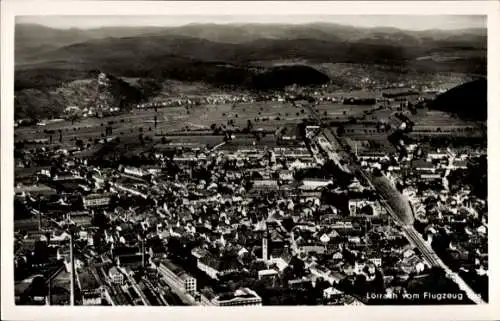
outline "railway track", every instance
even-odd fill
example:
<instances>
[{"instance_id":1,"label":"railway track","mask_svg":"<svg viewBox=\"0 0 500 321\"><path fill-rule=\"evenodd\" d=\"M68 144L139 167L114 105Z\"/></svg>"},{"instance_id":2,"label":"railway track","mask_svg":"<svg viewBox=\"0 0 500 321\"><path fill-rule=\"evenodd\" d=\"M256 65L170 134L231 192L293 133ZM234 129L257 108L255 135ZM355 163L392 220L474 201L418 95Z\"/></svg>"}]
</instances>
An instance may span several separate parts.
<instances>
[{"instance_id":1,"label":"railway track","mask_svg":"<svg viewBox=\"0 0 500 321\"><path fill-rule=\"evenodd\" d=\"M413 214L409 202L405 201L400 193L387 181L385 177L376 178L369 173L365 172L357 162L355 158L343 142L334 134L330 128L325 126L324 133L324 137L331 141L333 146L339 146L343 148L343 153L339 150L337 156L342 153L348 163L351 170L358 178L366 182L370 187L374 189L379 196L383 205L394 220L402 228L402 232L411 244L418 248L426 262L432 266L440 267L444 270L448 278L455 282L461 290L465 292L468 298L476 304L485 304L480 295L473 291L461 277L457 273L452 271L439 257L431 247L415 229L413 226ZM324 126L322 119L311 106L307 106L310 111L319 121Z\"/></svg>"}]
</instances>

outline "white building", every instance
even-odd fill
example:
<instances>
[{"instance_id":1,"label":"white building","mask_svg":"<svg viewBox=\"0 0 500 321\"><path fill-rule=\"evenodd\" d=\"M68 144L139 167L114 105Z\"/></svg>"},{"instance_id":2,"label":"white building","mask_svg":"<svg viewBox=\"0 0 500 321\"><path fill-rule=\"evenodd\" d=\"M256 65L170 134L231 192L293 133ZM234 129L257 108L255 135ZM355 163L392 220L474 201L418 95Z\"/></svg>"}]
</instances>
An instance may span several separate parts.
<instances>
[{"instance_id":1,"label":"white building","mask_svg":"<svg viewBox=\"0 0 500 321\"><path fill-rule=\"evenodd\" d=\"M115 267L113 267L109 270L108 275L112 283L120 285L122 285L124 281L124 275Z\"/></svg>"},{"instance_id":2,"label":"white building","mask_svg":"<svg viewBox=\"0 0 500 321\"><path fill-rule=\"evenodd\" d=\"M197 292L197 281L196 279L177 267L164 261L159 264L158 270L162 276L175 283L187 293L193 295Z\"/></svg>"},{"instance_id":3,"label":"white building","mask_svg":"<svg viewBox=\"0 0 500 321\"><path fill-rule=\"evenodd\" d=\"M266 269L268 270L262 270L258 271L258 279L260 280L264 278L271 277L273 277L277 275L279 273L275 270L271 269Z\"/></svg>"},{"instance_id":4,"label":"white building","mask_svg":"<svg viewBox=\"0 0 500 321\"><path fill-rule=\"evenodd\" d=\"M332 184L332 180L322 179L304 179L302 182L301 190L302 189L309 190L313 190L320 189L326 187L330 184Z\"/></svg>"},{"instance_id":5,"label":"white building","mask_svg":"<svg viewBox=\"0 0 500 321\"><path fill-rule=\"evenodd\" d=\"M147 171L140 168L132 167L125 167L124 169L124 173L130 175L140 177L144 177L149 175L151 174Z\"/></svg>"},{"instance_id":6,"label":"white building","mask_svg":"<svg viewBox=\"0 0 500 321\"><path fill-rule=\"evenodd\" d=\"M109 204L111 200L111 194L107 193L102 193L104 194L93 194L87 195L83 197L83 202L84 208L94 207L105 206L109 205Z\"/></svg>"},{"instance_id":7,"label":"white building","mask_svg":"<svg viewBox=\"0 0 500 321\"><path fill-rule=\"evenodd\" d=\"M216 306L262 306L262 300L260 296L254 291L248 288L237 289L234 293L229 293L220 295L214 298L211 302Z\"/></svg>"}]
</instances>

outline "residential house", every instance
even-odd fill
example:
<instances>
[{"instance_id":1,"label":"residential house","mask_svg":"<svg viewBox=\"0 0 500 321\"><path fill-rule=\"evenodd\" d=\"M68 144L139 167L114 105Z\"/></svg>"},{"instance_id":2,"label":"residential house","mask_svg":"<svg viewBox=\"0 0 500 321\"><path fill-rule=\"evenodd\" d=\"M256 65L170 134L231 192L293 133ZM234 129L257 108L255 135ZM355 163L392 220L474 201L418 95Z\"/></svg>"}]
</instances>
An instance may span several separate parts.
<instances>
[{"instance_id":1,"label":"residential house","mask_svg":"<svg viewBox=\"0 0 500 321\"><path fill-rule=\"evenodd\" d=\"M108 274L110 281L115 284L122 285L124 281L124 276L116 267L112 267L109 271Z\"/></svg>"},{"instance_id":2,"label":"residential house","mask_svg":"<svg viewBox=\"0 0 500 321\"><path fill-rule=\"evenodd\" d=\"M240 264L237 257L217 257L211 254L208 254L198 259L197 264L198 269L204 272L209 276L214 279L218 279L218 276L230 273L239 271L240 267Z\"/></svg>"},{"instance_id":3,"label":"residential house","mask_svg":"<svg viewBox=\"0 0 500 321\"><path fill-rule=\"evenodd\" d=\"M83 197L83 204L85 208L91 208L108 206L110 203L112 194L110 193L103 193L99 194L90 194Z\"/></svg>"}]
</instances>

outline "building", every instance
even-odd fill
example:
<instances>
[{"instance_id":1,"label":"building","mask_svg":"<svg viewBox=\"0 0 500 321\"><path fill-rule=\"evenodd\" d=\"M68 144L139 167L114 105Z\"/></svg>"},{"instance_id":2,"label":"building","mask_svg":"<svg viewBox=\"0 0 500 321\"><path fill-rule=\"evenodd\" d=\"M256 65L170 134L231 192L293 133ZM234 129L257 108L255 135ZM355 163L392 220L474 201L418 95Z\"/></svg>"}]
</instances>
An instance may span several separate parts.
<instances>
[{"instance_id":1,"label":"building","mask_svg":"<svg viewBox=\"0 0 500 321\"><path fill-rule=\"evenodd\" d=\"M332 181L327 179L303 179L301 189L308 190L314 190L321 189L328 186L330 184L332 184Z\"/></svg>"},{"instance_id":2,"label":"building","mask_svg":"<svg viewBox=\"0 0 500 321\"><path fill-rule=\"evenodd\" d=\"M289 182L294 180L293 173L293 172L288 170L284 170L279 173L279 178L280 180L285 182Z\"/></svg>"},{"instance_id":3,"label":"building","mask_svg":"<svg viewBox=\"0 0 500 321\"><path fill-rule=\"evenodd\" d=\"M144 253L144 257L142 254L136 254L134 255L121 255L116 257L116 260L117 266L122 267L127 267L133 269L141 267L145 263L149 261L149 255Z\"/></svg>"},{"instance_id":4,"label":"building","mask_svg":"<svg viewBox=\"0 0 500 321\"><path fill-rule=\"evenodd\" d=\"M68 218L75 224L81 227L88 227L92 225L92 214L87 211L73 211L68 213L67 214Z\"/></svg>"},{"instance_id":5,"label":"building","mask_svg":"<svg viewBox=\"0 0 500 321\"><path fill-rule=\"evenodd\" d=\"M300 169L313 168L317 166L317 164L313 157L307 157L309 158L302 157L304 158L294 160L293 162L289 164L289 168L292 170Z\"/></svg>"},{"instance_id":6,"label":"building","mask_svg":"<svg viewBox=\"0 0 500 321\"><path fill-rule=\"evenodd\" d=\"M424 160L414 160L411 165L417 172L419 172L434 173L436 170L435 166L431 163Z\"/></svg>"},{"instance_id":7,"label":"building","mask_svg":"<svg viewBox=\"0 0 500 321\"><path fill-rule=\"evenodd\" d=\"M262 270L258 271L258 278L259 280L269 278L273 278L278 275L278 272L276 270L272 269L265 269L267 270Z\"/></svg>"},{"instance_id":8,"label":"building","mask_svg":"<svg viewBox=\"0 0 500 321\"><path fill-rule=\"evenodd\" d=\"M439 160L448 158L449 156L447 152L442 152L436 151L438 152L431 152L427 154L427 158L433 160Z\"/></svg>"},{"instance_id":9,"label":"building","mask_svg":"<svg viewBox=\"0 0 500 321\"><path fill-rule=\"evenodd\" d=\"M278 182L275 180L267 179L264 179L260 180L255 180L253 183L253 187L256 189L277 189L278 187Z\"/></svg>"},{"instance_id":10,"label":"building","mask_svg":"<svg viewBox=\"0 0 500 321\"><path fill-rule=\"evenodd\" d=\"M354 216L359 215L369 215L378 216L382 210L382 207L376 202L363 200L361 199L350 199L348 202L348 206L350 213L350 215Z\"/></svg>"},{"instance_id":11,"label":"building","mask_svg":"<svg viewBox=\"0 0 500 321\"><path fill-rule=\"evenodd\" d=\"M216 306L262 306L262 300L260 296L254 291L248 288L243 288L239 289L232 293L226 293L215 297L211 302Z\"/></svg>"},{"instance_id":12,"label":"building","mask_svg":"<svg viewBox=\"0 0 500 321\"><path fill-rule=\"evenodd\" d=\"M15 187L15 195L24 195L29 194L32 196L40 195L41 196L52 196L57 194L57 191L53 188L50 187L43 184L23 185L19 185Z\"/></svg>"},{"instance_id":13,"label":"building","mask_svg":"<svg viewBox=\"0 0 500 321\"><path fill-rule=\"evenodd\" d=\"M130 187L125 184L114 183L116 184L112 185L118 190L124 192L129 193L136 196L139 196L145 199L148 197L147 195L136 188Z\"/></svg>"},{"instance_id":14,"label":"building","mask_svg":"<svg viewBox=\"0 0 500 321\"><path fill-rule=\"evenodd\" d=\"M466 160L456 159L455 159L450 167L452 168L450 169L467 169L468 162Z\"/></svg>"},{"instance_id":15,"label":"building","mask_svg":"<svg viewBox=\"0 0 500 321\"><path fill-rule=\"evenodd\" d=\"M167 260L162 260L159 264L158 271L161 275L172 283L176 284L179 288L183 289L188 294L192 295L196 294L197 290L197 279L191 276L182 269L171 262Z\"/></svg>"},{"instance_id":16,"label":"building","mask_svg":"<svg viewBox=\"0 0 500 321\"><path fill-rule=\"evenodd\" d=\"M100 283L94 274L90 270L85 269L77 273L77 279L78 285L81 291L82 301L82 305L101 305L102 301L102 297L104 294L104 287Z\"/></svg>"},{"instance_id":17,"label":"building","mask_svg":"<svg viewBox=\"0 0 500 321\"><path fill-rule=\"evenodd\" d=\"M115 267L113 267L109 270L108 274L110 281L115 284L122 285L124 281L124 275Z\"/></svg>"},{"instance_id":18,"label":"building","mask_svg":"<svg viewBox=\"0 0 500 321\"><path fill-rule=\"evenodd\" d=\"M207 254L197 260L197 265L198 269L204 272L213 279L218 279L219 275L223 275L239 271L240 267L239 261L236 257L224 258L216 257L210 254Z\"/></svg>"},{"instance_id":19,"label":"building","mask_svg":"<svg viewBox=\"0 0 500 321\"><path fill-rule=\"evenodd\" d=\"M141 178L145 178L150 176L151 174L147 171L140 168L132 167L125 167L123 170L124 173L129 175L134 176Z\"/></svg>"},{"instance_id":20,"label":"building","mask_svg":"<svg viewBox=\"0 0 500 321\"><path fill-rule=\"evenodd\" d=\"M326 288L328 289L323 290L323 297L328 300L336 301L342 297L343 293L343 292L338 290L338 289L332 287Z\"/></svg>"},{"instance_id":21,"label":"building","mask_svg":"<svg viewBox=\"0 0 500 321\"><path fill-rule=\"evenodd\" d=\"M83 197L83 204L85 208L97 207L106 206L110 204L111 198L111 194L109 193L103 193L101 194L90 194Z\"/></svg>"},{"instance_id":22,"label":"building","mask_svg":"<svg viewBox=\"0 0 500 321\"><path fill-rule=\"evenodd\" d=\"M382 265L382 259L378 257L372 257L367 260L369 261L375 265L377 267L381 267Z\"/></svg>"},{"instance_id":23,"label":"building","mask_svg":"<svg viewBox=\"0 0 500 321\"><path fill-rule=\"evenodd\" d=\"M422 174L421 173L420 178L423 180L428 181L432 181L441 180L442 178L441 174L437 173L425 174L426 173Z\"/></svg>"},{"instance_id":24,"label":"building","mask_svg":"<svg viewBox=\"0 0 500 321\"><path fill-rule=\"evenodd\" d=\"M387 154L382 152L366 152L358 154L358 158L359 160L369 162L380 162L384 161L389 160L389 158Z\"/></svg>"}]
</instances>

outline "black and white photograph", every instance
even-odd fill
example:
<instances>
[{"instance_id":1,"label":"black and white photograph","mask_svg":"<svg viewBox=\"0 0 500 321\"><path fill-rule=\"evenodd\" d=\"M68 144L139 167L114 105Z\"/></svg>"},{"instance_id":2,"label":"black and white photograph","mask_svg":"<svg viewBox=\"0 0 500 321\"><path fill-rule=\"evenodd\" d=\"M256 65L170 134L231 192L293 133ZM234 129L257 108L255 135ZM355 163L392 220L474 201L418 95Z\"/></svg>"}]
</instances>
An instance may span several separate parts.
<instances>
[{"instance_id":1,"label":"black and white photograph","mask_svg":"<svg viewBox=\"0 0 500 321\"><path fill-rule=\"evenodd\" d=\"M1 250L12 252L3 266L10 265L9 301L16 307L30 306L153 307L247 307L249 311L265 306L346 307L357 309L375 306L490 306L491 300L489 235L499 231L489 229L488 172L488 115L489 22L487 14L336 14L336 10L312 14L274 15L270 7L258 14L168 14L78 14L16 14L13 18L11 101L4 105L12 116L10 144L10 163L9 198L1 197L9 206L10 231L4 230L4 209L2 205L2 233L12 233L12 242ZM2 137L8 119L2 118ZM5 169L2 151L2 175Z\"/></svg>"}]
</instances>

